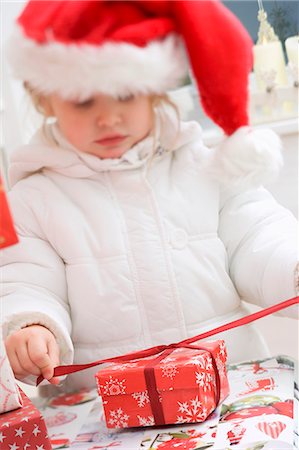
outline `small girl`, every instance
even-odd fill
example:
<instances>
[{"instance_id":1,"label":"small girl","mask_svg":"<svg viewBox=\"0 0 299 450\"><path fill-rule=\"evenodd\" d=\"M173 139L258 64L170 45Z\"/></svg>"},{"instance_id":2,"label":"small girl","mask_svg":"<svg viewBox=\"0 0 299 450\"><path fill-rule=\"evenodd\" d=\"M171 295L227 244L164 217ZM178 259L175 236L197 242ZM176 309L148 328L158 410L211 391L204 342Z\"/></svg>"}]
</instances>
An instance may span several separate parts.
<instances>
[{"instance_id":1,"label":"small girl","mask_svg":"<svg viewBox=\"0 0 299 450\"><path fill-rule=\"evenodd\" d=\"M219 1L132 1L99 1L29 1L20 17L9 47L9 55L15 72L24 82L39 110L48 119L29 144L15 151L10 162L11 189L9 198L20 243L4 251L2 258L2 311L7 352L16 377L31 382L41 374L53 384L58 383L52 372L57 364L85 363L164 343L176 342L245 315L246 309L241 299L264 307L295 295L296 221L290 212L279 205L262 186L265 177L278 172L281 162L278 138L271 132L260 132L249 129L247 116L248 76L252 62L252 42L240 22ZM216 150L207 149L203 144L201 127L197 122L179 122L175 108L165 92L177 86L186 74L187 52L206 113L224 130L227 136ZM224 334L231 362L268 355L263 340L251 325ZM93 374L96 368L69 376L62 389L69 390L94 386Z\"/></svg>"}]
</instances>

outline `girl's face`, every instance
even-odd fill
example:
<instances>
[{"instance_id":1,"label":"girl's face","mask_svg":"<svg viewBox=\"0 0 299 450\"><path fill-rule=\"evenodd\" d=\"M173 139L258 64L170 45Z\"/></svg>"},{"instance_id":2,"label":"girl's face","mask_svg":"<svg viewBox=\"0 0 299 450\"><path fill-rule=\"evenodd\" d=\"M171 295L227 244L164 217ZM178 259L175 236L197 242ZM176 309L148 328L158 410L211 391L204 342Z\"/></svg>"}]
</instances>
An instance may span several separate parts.
<instances>
[{"instance_id":1,"label":"girl's face","mask_svg":"<svg viewBox=\"0 0 299 450\"><path fill-rule=\"evenodd\" d=\"M153 125L153 111L151 98L145 95L129 96L121 98L116 98L102 94L98 94L84 102L64 100L56 94L52 94L42 99L41 105L44 109L47 115L55 116L61 131L68 141L79 150L83 152L92 154L103 159L110 158L119 158L129 149L148 135L152 129Z\"/></svg>"}]
</instances>

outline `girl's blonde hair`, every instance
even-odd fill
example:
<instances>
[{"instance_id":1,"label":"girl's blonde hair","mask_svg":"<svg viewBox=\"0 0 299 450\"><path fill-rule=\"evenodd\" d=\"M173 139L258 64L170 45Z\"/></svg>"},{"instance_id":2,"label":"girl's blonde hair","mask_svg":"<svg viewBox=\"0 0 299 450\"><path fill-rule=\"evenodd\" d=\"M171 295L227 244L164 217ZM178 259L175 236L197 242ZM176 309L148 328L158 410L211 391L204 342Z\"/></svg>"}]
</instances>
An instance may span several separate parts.
<instances>
[{"instance_id":1,"label":"girl's blonde hair","mask_svg":"<svg viewBox=\"0 0 299 450\"><path fill-rule=\"evenodd\" d=\"M23 86L25 91L28 97L30 102L34 109L35 117L32 117L32 121L31 125L32 131L36 131L37 128L41 130L42 135L45 141L51 144L51 145L58 146L57 142L54 138L49 132L47 128L48 123L50 118L42 104L42 99L44 99L45 95L41 93L30 85L30 84L24 81ZM29 109L30 107L29 103L28 105Z\"/></svg>"},{"instance_id":2,"label":"girl's blonde hair","mask_svg":"<svg viewBox=\"0 0 299 450\"><path fill-rule=\"evenodd\" d=\"M154 128L153 132L155 141L153 146L156 146L156 142L159 137L157 131L163 134L163 125L165 126L162 119L159 125L161 126L160 130L156 130L157 124L159 120L159 116L161 116L165 113L167 109L174 113L176 119L177 125L175 131L173 140L169 148L164 149L169 152L173 150L180 130L180 114L178 106L172 101L166 93L165 94L155 95L152 96L152 100L153 112L157 116L154 122Z\"/></svg>"},{"instance_id":3,"label":"girl's blonde hair","mask_svg":"<svg viewBox=\"0 0 299 450\"><path fill-rule=\"evenodd\" d=\"M36 111L42 115L46 118L45 112L42 107L40 103L42 96L42 94L40 93L35 89L31 87L29 83L25 82L24 81L23 86L26 92L29 96Z\"/></svg>"}]
</instances>

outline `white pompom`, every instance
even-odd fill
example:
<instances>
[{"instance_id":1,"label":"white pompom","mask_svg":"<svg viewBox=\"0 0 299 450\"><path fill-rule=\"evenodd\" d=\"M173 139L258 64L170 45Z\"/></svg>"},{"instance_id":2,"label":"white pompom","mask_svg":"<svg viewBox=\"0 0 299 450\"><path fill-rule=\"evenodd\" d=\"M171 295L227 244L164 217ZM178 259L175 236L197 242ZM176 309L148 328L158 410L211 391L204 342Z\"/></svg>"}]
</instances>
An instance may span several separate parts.
<instances>
[{"instance_id":1,"label":"white pompom","mask_svg":"<svg viewBox=\"0 0 299 450\"><path fill-rule=\"evenodd\" d=\"M255 187L269 182L277 177L283 165L282 146L280 138L271 129L256 129L254 130L249 127L241 127L232 135L228 137L219 145L215 151L211 169L221 183L239 185L243 187Z\"/></svg>"}]
</instances>

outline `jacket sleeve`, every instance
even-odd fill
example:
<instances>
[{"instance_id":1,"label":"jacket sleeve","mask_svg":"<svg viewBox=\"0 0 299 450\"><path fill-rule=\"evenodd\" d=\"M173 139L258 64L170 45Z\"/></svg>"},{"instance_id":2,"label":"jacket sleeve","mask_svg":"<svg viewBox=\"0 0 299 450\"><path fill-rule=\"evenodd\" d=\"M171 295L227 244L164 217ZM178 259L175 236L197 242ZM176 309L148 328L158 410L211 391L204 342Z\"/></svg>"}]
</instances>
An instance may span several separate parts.
<instances>
[{"instance_id":1,"label":"jacket sleeve","mask_svg":"<svg viewBox=\"0 0 299 450\"><path fill-rule=\"evenodd\" d=\"M68 364L72 362L73 356L73 345L70 337L71 329L70 309L67 298L67 287L64 263L55 250L47 240L43 228L43 220L47 220L44 203L35 192L20 192L20 188L9 193L9 198L11 209L19 239L19 243L2 251L1 256L1 316L4 338L15 331L32 324L39 324L48 328L55 336L60 348L60 354L61 364Z\"/></svg>"},{"instance_id":2,"label":"jacket sleeve","mask_svg":"<svg viewBox=\"0 0 299 450\"><path fill-rule=\"evenodd\" d=\"M269 192L262 187L235 194L232 189L222 193L220 208L219 234L227 250L230 275L241 297L247 301L265 307L296 296L296 284L295 275L297 263L297 222L291 212L278 204ZM297 307L293 307L282 313L288 316L298 316Z\"/></svg>"}]
</instances>

